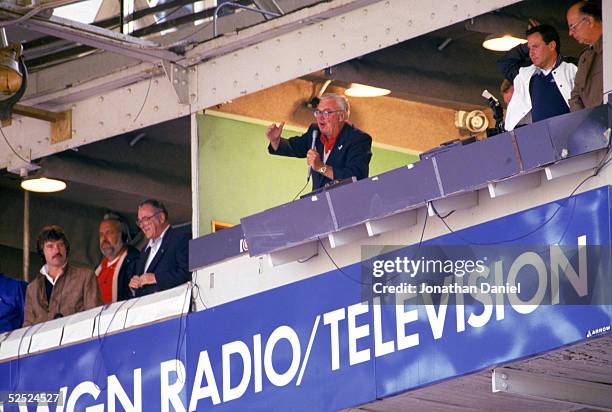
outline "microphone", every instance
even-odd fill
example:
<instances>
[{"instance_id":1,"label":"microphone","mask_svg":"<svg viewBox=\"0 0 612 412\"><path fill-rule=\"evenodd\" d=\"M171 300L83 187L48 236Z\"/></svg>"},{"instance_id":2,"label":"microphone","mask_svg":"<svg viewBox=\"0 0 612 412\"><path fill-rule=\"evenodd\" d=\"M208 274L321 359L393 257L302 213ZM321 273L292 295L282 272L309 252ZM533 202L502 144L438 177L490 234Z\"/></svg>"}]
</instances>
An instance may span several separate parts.
<instances>
[{"instance_id":1,"label":"microphone","mask_svg":"<svg viewBox=\"0 0 612 412\"><path fill-rule=\"evenodd\" d=\"M312 137L311 150L314 150L315 148L315 143L318 136L318 130L316 129L315 128L312 132ZM308 183L311 177L312 173L312 167L308 165L307 182Z\"/></svg>"},{"instance_id":2,"label":"microphone","mask_svg":"<svg viewBox=\"0 0 612 412\"><path fill-rule=\"evenodd\" d=\"M486 89L482 92L481 96L484 98L488 100L492 100L497 104L499 104L499 100L487 90Z\"/></svg>"}]
</instances>

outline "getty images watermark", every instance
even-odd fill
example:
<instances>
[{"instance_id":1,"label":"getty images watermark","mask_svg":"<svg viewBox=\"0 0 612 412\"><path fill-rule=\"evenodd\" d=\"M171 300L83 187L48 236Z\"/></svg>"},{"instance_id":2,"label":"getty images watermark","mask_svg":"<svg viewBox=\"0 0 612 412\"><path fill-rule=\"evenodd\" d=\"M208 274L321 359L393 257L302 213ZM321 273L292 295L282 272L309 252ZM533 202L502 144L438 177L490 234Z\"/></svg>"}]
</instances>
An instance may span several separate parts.
<instances>
[{"instance_id":1,"label":"getty images watermark","mask_svg":"<svg viewBox=\"0 0 612 412\"><path fill-rule=\"evenodd\" d=\"M467 245L363 246L361 272L362 296L364 300L379 298L374 302L393 303L410 298L417 304L502 304L509 303L513 305L570 304L612 304L612 298L604 286L612 283L611 256L610 245L587 245L585 236L577 238L574 245Z\"/></svg>"}]
</instances>

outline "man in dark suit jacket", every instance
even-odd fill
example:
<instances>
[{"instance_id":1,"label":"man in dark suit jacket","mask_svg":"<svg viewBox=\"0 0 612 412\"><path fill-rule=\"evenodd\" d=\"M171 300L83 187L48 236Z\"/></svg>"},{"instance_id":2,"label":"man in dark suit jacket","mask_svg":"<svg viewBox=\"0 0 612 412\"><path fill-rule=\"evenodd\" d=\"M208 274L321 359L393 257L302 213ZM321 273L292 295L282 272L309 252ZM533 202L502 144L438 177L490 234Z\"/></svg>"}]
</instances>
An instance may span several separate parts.
<instances>
[{"instance_id":1,"label":"man in dark suit jacket","mask_svg":"<svg viewBox=\"0 0 612 412\"><path fill-rule=\"evenodd\" d=\"M321 97L320 101L314 113L317 123L311 125L305 134L287 139L280 138L284 122L277 126L273 123L267 130L266 135L270 143L268 149L270 154L302 158L306 157L308 166L312 167L313 191L332 181L355 177L359 180L368 176L372 141L371 137L366 133L347 123L350 113L349 103L343 95L328 94Z\"/></svg>"},{"instance_id":2,"label":"man in dark suit jacket","mask_svg":"<svg viewBox=\"0 0 612 412\"><path fill-rule=\"evenodd\" d=\"M138 208L138 224L145 236L149 241L136 264L136 275L131 278L129 286L137 297L146 295L178 286L191 280L191 275L188 269L188 248L189 234L170 228L168 220L168 212L162 203L152 198L141 203Z\"/></svg>"}]
</instances>

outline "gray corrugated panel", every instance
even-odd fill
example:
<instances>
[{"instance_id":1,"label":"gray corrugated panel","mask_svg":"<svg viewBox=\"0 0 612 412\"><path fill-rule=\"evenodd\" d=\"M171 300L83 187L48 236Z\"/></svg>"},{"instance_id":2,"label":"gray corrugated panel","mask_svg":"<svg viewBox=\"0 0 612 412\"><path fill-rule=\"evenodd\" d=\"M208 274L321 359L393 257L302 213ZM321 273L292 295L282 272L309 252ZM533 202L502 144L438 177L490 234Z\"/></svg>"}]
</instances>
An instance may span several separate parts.
<instances>
[{"instance_id":1,"label":"gray corrugated panel","mask_svg":"<svg viewBox=\"0 0 612 412\"><path fill-rule=\"evenodd\" d=\"M516 140L525 171L536 169L554 162L558 160L551 140L548 126L546 120L529 125L514 130Z\"/></svg>"},{"instance_id":2,"label":"gray corrugated panel","mask_svg":"<svg viewBox=\"0 0 612 412\"><path fill-rule=\"evenodd\" d=\"M447 194L468 191L482 187L491 181L500 180L516 174L520 172L520 165L510 133L505 133L474 143L455 147L451 150L435 155L435 157L444 191Z\"/></svg>"},{"instance_id":3,"label":"gray corrugated panel","mask_svg":"<svg viewBox=\"0 0 612 412\"><path fill-rule=\"evenodd\" d=\"M547 120L553 146L558 159L568 156L575 156L603 148L608 144L603 134L608 127L608 107L603 105L598 107L552 118ZM564 148L568 152L564 155Z\"/></svg>"},{"instance_id":4,"label":"gray corrugated panel","mask_svg":"<svg viewBox=\"0 0 612 412\"><path fill-rule=\"evenodd\" d=\"M610 125L610 113L612 106L608 104L593 108L558 116L519 128L514 131L525 172L556 162L568 156L575 156L603 148L608 144L603 134Z\"/></svg>"},{"instance_id":5,"label":"gray corrugated panel","mask_svg":"<svg viewBox=\"0 0 612 412\"><path fill-rule=\"evenodd\" d=\"M194 239L189 242L189 270L193 271L199 268L240 254L246 252L245 248L245 244L243 240L244 236L241 225L236 226Z\"/></svg>"},{"instance_id":6,"label":"gray corrugated panel","mask_svg":"<svg viewBox=\"0 0 612 412\"><path fill-rule=\"evenodd\" d=\"M315 239L322 234L334 232L333 216L324 193L303 198L293 202L241 219L242 228L249 245L249 255L254 256L297 245L311 239Z\"/></svg>"},{"instance_id":7,"label":"gray corrugated panel","mask_svg":"<svg viewBox=\"0 0 612 412\"><path fill-rule=\"evenodd\" d=\"M396 213L422 205L429 199L436 198L441 196L431 160L422 160L411 165L411 168L403 167L384 173L372 178L362 180L356 183L331 190L329 193L340 229L348 227L367 221Z\"/></svg>"}]
</instances>

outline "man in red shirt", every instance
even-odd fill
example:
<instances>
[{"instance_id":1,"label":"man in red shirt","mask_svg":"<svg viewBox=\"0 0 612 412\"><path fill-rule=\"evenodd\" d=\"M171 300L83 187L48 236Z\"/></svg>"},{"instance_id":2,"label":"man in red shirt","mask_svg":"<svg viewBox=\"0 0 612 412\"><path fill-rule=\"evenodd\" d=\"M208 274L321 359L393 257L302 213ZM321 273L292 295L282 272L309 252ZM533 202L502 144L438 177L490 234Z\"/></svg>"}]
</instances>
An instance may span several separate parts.
<instances>
[{"instance_id":1,"label":"man in red shirt","mask_svg":"<svg viewBox=\"0 0 612 412\"><path fill-rule=\"evenodd\" d=\"M96 270L99 286L104 304L107 304L128 299L132 296L128 284L133 272L134 265L139 255L138 250L132 246L127 244L129 240L129 229L126 223L116 213L107 213L104 217L99 226L99 241L100 249L104 257Z\"/></svg>"}]
</instances>

